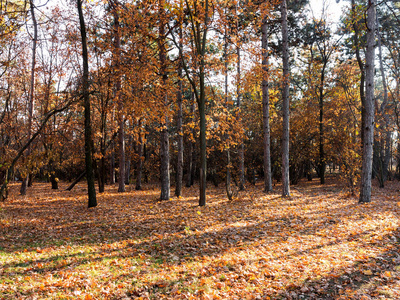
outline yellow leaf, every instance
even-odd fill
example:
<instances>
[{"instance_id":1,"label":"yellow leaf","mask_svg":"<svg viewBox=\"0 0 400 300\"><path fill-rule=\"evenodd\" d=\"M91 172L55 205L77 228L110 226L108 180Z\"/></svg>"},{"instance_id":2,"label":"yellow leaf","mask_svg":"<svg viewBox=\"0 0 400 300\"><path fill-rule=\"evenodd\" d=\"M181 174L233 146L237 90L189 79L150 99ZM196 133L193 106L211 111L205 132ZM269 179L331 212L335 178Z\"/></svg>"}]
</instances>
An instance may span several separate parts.
<instances>
[{"instance_id":1,"label":"yellow leaf","mask_svg":"<svg viewBox=\"0 0 400 300\"><path fill-rule=\"evenodd\" d=\"M385 276L383 277L391 278L392 276L391 272L389 271L385 271L383 275Z\"/></svg>"},{"instance_id":2,"label":"yellow leaf","mask_svg":"<svg viewBox=\"0 0 400 300\"><path fill-rule=\"evenodd\" d=\"M363 271L364 276L365 275L369 275L369 276L373 274L371 270L367 270Z\"/></svg>"},{"instance_id":3,"label":"yellow leaf","mask_svg":"<svg viewBox=\"0 0 400 300\"><path fill-rule=\"evenodd\" d=\"M199 211L196 212L198 213L196 214L201 215L201 212Z\"/></svg>"}]
</instances>

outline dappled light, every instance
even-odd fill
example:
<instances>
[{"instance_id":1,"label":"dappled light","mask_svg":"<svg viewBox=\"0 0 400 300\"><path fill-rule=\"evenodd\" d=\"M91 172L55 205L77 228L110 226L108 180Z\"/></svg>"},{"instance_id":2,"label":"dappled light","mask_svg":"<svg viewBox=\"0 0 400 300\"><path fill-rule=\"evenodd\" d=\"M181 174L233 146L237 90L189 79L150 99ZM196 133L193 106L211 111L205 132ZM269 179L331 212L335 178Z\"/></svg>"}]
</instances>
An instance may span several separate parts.
<instances>
[{"instance_id":1,"label":"dappled light","mask_svg":"<svg viewBox=\"0 0 400 300\"><path fill-rule=\"evenodd\" d=\"M75 191L50 191L47 184L38 183L24 196L13 195L8 202L2 204L0 213L1 235L1 253L0 294L7 298L29 299L34 296L45 299L64 297L73 299L136 298L200 299L287 298L359 299L363 295L395 298L400 296L397 283L400 278L399 219L400 207L395 196L400 186L398 182L390 182L385 190L374 189L374 203L358 206L357 199L346 196L346 189L329 181L326 186L321 186L315 181L300 184L289 199L275 194L263 194L260 186L251 187L230 202L225 198L223 189L211 188L209 194L209 206L199 207L191 189L183 189L183 196L160 202L155 186L146 186L143 191L128 190L122 194L116 193L117 187L110 187L98 198L99 207L86 209L85 185L78 185Z\"/></svg>"}]
</instances>

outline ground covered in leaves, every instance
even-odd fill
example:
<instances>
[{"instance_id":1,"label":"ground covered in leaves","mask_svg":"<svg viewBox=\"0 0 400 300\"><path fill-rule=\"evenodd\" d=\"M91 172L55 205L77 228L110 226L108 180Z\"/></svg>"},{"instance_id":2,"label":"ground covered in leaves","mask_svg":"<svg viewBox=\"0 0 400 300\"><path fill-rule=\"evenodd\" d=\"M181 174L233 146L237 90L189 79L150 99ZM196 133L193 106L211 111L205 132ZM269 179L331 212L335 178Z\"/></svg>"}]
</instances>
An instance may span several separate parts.
<instances>
[{"instance_id":1,"label":"ground covered in leaves","mask_svg":"<svg viewBox=\"0 0 400 300\"><path fill-rule=\"evenodd\" d=\"M0 299L316 299L400 299L400 281L399 182L389 182L385 190L374 187L372 204L357 205L357 199L349 196L344 188L331 182L322 187L315 181L302 183L292 189L292 198L281 198L279 186L276 193L264 194L261 186L249 187L233 201L227 201L223 188L209 188L207 207L198 207L197 187L183 190L183 197L160 202L158 186L146 186L145 190L117 193L116 187L109 187L104 194L98 195L99 206L93 209L86 209L85 184L80 184L71 192L66 191L63 183L59 191L51 191L49 184L36 183L25 197L17 195L18 185L12 185L10 198L0 205Z\"/></svg>"}]
</instances>

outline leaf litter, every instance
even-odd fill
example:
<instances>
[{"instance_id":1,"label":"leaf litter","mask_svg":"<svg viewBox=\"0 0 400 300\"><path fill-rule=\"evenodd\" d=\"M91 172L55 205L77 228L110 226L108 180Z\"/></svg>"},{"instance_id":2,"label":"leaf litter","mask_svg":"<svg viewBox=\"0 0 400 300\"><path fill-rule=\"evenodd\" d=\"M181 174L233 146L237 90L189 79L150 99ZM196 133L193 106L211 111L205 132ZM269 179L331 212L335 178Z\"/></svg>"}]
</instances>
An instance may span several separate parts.
<instances>
[{"instance_id":1,"label":"leaf litter","mask_svg":"<svg viewBox=\"0 0 400 300\"><path fill-rule=\"evenodd\" d=\"M290 198L282 198L278 193L264 194L261 186L250 186L233 201L227 201L223 188L209 188L206 207L197 207L196 187L186 189L183 196L166 201L158 201L159 192L156 185L149 185L142 191L117 192L115 187L108 186L105 193L98 195L99 207L86 209L85 184L78 185L72 192L50 190L47 184L38 183L24 196L17 195L17 186L13 184L10 199L0 205L0 299L396 299L400 298L400 250L398 182L389 182L385 189L373 188L373 203L360 205L333 181L323 187L315 181L302 183L294 189Z\"/></svg>"}]
</instances>

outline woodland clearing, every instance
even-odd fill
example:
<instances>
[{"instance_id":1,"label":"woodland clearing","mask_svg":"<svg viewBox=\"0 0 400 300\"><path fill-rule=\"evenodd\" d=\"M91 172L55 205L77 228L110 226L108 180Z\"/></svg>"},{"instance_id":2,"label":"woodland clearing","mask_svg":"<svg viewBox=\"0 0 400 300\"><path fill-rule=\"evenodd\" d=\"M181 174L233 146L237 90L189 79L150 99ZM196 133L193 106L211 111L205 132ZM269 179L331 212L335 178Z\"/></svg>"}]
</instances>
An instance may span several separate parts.
<instances>
[{"instance_id":1,"label":"woodland clearing","mask_svg":"<svg viewBox=\"0 0 400 300\"><path fill-rule=\"evenodd\" d=\"M261 185L250 186L233 201L227 201L224 188L209 187L206 207L198 207L198 187L184 188L182 197L158 202L159 188L155 185L146 185L143 191L128 190L124 193L117 193L117 186L106 186L106 192L98 195L99 207L87 209L86 186L81 182L71 193L64 190L68 183L60 183L60 190L51 190L48 183L36 183L24 197L17 194L17 184L12 184L8 200L0 205L0 299L400 299L400 265L399 198L400 182L390 181L383 190L374 185L372 203L360 205L357 198L349 196L345 188L331 178L323 187L315 181L303 182L293 188L291 198L281 198L279 186L275 186L276 193L264 194Z\"/></svg>"}]
</instances>

